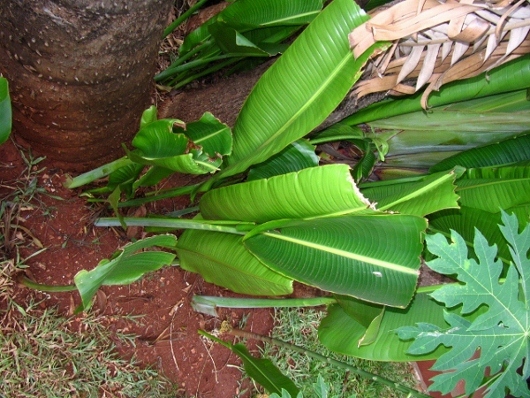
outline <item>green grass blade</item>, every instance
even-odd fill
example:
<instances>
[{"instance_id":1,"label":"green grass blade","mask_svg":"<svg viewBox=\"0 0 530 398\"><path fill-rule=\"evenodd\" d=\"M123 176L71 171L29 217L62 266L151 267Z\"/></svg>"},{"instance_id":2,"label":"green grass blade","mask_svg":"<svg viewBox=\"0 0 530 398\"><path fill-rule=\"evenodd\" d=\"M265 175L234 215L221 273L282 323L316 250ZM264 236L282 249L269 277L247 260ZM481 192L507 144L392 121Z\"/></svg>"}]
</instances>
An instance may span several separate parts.
<instances>
[{"instance_id":1,"label":"green grass blade","mask_svg":"<svg viewBox=\"0 0 530 398\"><path fill-rule=\"evenodd\" d=\"M9 87L7 79L0 77L0 144L4 143L9 137L11 132L12 124L12 111L10 98L9 91Z\"/></svg>"}]
</instances>

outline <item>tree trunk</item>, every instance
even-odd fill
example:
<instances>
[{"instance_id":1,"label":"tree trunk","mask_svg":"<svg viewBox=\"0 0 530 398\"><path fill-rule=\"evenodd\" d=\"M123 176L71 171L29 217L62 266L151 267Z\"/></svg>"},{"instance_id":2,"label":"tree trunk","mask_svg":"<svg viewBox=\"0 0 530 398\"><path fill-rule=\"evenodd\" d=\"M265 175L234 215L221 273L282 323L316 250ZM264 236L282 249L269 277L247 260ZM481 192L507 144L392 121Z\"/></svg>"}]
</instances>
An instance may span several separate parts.
<instances>
[{"instance_id":1,"label":"tree trunk","mask_svg":"<svg viewBox=\"0 0 530 398\"><path fill-rule=\"evenodd\" d=\"M13 129L18 140L27 143L37 153L52 159L56 165L74 171L86 170L122 155L121 144L130 140L137 131L141 112L150 105L158 46L173 0L0 0L0 72L9 80L13 107Z\"/></svg>"}]
</instances>

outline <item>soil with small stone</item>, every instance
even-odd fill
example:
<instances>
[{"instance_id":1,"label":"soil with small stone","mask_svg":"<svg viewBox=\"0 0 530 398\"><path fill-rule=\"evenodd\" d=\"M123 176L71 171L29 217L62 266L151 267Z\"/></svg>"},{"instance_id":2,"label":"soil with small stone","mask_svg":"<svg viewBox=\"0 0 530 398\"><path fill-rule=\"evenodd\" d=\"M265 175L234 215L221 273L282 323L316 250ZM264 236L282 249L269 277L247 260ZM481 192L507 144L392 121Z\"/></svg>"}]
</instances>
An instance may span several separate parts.
<instances>
[{"instance_id":1,"label":"soil with small stone","mask_svg":"<svg viewBox=\"0 0 530 398\"><path fill-rule=\"evenodd\" d=\"M233 326L260 334L267 334L273 325L271 313L267 310L241 310L219 309L217 318L195 312L189 303L194 295L238 296L226 290L207 283L198 275L184 271L178 267L165 267L130 285L114 287L103 287L98 294L91 310L104 314L110 329L137 335L135 347L118 344L119 353L125 358L135 357L141 364L154 367L179 386L179 397L195 396L200 398L219 397L251 396L249 384L241 385L240 360L227 349L199 336L198 329L214 332L220 329L222 321L227 321ZM135 238L146 236L142 230L124 231L120 229L94 227L93 222L99 215L111 215L103 204L89 204L85 198L80 197L81 189L70 190L63 187L66 174L45 159L34 167L44 170L38 174L38 186L47 190L32 205L22 208L16 224L12 227L14 243L18 244L22 258L26 258L39 251L42 246L45 250L26 261L25 275L36 282L49 285L71 285L77 271L94 268L102 259L109 258L115 251ZM19 149L10 141L0 147L0 196L2 200L12 193L12 188L25 177L25 165ZM15 288L15 297L20 303L31 297L39 299L42 306L57 306L64 315L72 316L81 299L76 292L60 293L41 293L20 285ZM176 198L153 204L135 211L162 214L189 206L189 198ZM174 180L167 184L182 185L190 182ZM252 352L257 353L256 345L250 347ZM135 321L123 315L138 317Z\"/></svg>"}]
</instances>

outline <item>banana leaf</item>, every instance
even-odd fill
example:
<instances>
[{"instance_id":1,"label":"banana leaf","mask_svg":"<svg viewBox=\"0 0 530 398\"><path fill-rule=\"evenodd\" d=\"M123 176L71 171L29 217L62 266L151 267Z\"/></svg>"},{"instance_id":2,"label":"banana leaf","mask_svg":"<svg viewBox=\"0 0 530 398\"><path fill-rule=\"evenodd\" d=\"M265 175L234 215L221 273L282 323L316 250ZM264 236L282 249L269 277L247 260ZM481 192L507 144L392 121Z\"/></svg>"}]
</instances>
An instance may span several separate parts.
<instances>
[{"instance_id":1,"label":"banana leaf","mask_svg":"<svg viewBox=\"0 0 530 398\"><path fill-rule=\"evenodd\" d=\"M458 196L455 192L455 171L442 172L426 176L419 179L405 180L399 179L381 183L371 183L364 184L361 190L362 194L374 202L379 210L388 211L395 211L405 214L423 216L448 208L458 208Z\"/></svg>"},{"instance_id":2,"label":"banana leaf","mask_svg":"<svg viewBox=\"0 0 530 398\"><path fill-rule=\"evenodd\" d=\"M251 167L247 176L247 181L249 181L266 178L298 171L306 168L318 166L320 160L315 151L315 147L306 140L302 139L292 143L279 153L268 159L264 162Z\"/></svg>"},{"instance_id":3,"label":"banana leaf","mask_svg":"<svg viewBox=\"0 0 530 398\"><path fill-rule=\"evenodd\" d=\"M172 235L157 235L129 244L125 246L111 258L102 260L95 268L89 271L85 270L81 270L75 275L74 280L76 286L81 296L83 308L88 309L94 296L99 288L103 285L124 285L129 284L141 278L144 274L158 269L165 265L171 264L176 254L165 251L144 251L148 248L159 247L174 250L177 239Z\"/></svg>"},{"instance_id":4,"label":"banana leaf","mask_svg":"<svg viewBox=\"0 0 530 398\"><path fill-rule=\"evenodd\" d=\"M181 267L186 270L199 273L207 282L211 282L229 289L238 293L254 295L284 295L292 293L292 279L283 276L265 266L246 250L242 243L242 235L196 230L187 230L182 235L177 244L177 251Z\"/></svg>"},{"instance_id":5,"label":"banana leaf","mask_svg":"<svg viewBox=\"0 0 530 398\"><path fill-rule=\"evenodd\" d=\"M530 55L526 55L478 76L444 85L439 91L431 94L428 102L430 107L436 107L476 98L482 98L492 95L530 88ZM421 101L422 91L414 95L403 98L389 99L369 106L344 119L340 123L351 125L356 125L417 111L422 111Z\"/></svg>"},{"instance_id":6,"label":"banana leaf","mask_svg":"<svg viewBox=\"0 0 530 398\"><path fill-rule=\"evenodd\" d=\"M321 322L318 332L320 342L326 347L332 351L342 354L370 360L399 362L404 361L418 361L438 358L447 349L439 348L430 354L419 356L406 353L413 341L401 341L395 331L400 327L421 322L427 322L442 326L446 325L443 315L443 306L439 304L426 293L417 293L410 305L405 309L377 306L352 300L341 299L340 304L335 304L328 307L328 314ZM378 324L374 330L370 330L371 320L382 314L382 319L377 319ZM369 313L371 317L365 316L361 319L362 312Z\"/></svg>"},{"instance_id":7,"label":"banana leaf","mask_svg":"<svg viewBox=\"0 0 530 398\"><path fill-rule=\"evenodd\" d=\"M431 167L430 171L433 172L450 169L457 165L468 168L476 168L490 166L499 166L508 165L530 160L530 134L526 133L514 137L505 139L499 142L471 149L461 153L454 155Z\"/></svg>"},{"instance_id":8,"label":"banana leaf","mask_svg":"<svg viewBox=\"0 0 530 398\"><path fill-rule=\"evenodd\" d=\"M508 209L513 207L522 206L530 204L530 165L527 163L518 167L517 165L510 166L469 170L464 177L457 180L457 193L460 197L460 203L464 206L472 207L493 213L497 213L502 209Z\"/></svg>"},{"instance_id":9,"label":"banana leaf","mask_svg":"<svg viewBox=\"0 0 530 398\"><path fill-rule=\"evenodd\" d=\"M200 199L200 210L202 215L205 219L218 220L237 220L261 223L273 220L306 218L336 215L367 211L370 204L359 192L352 179L347 165L337 164L326 166L307 168L300 171L277 176L267 179L262 179L215 189L208 192Z\"/></svg>"},{"instance_id":10,"label":"banana leaf","mask_svg":"<svg viewBox=\"0 0 530 398\"><path fill-rule=\"evenodd\" d=\"M421 217L402 215L381 214L381 215L331 217L287 222L280 227L267 232L255 233L251 231L244 241L245 247L271 269L288 277L330 292L356 297L368 301L398 307L405 307L413 296L416 286L422 248L422 236L426 227L426 221Z\"/></svg>"},{"instance_id":11,"label":"banana leaf","mask_svg":"<svg viewBox=\"0 0 530 398\"><path fill-rule=\"evenodd\" d=\"M237 174L283 150L286 146L304 136L323 121L336 107L345 96L353 84L360 77L363 66L373 50L368 51L356 60L352 57L347 39L347 35L350 30L366 21L368 17L360 7L348 0L335 0L322 11L278 60L268 69L255 86L245 103L234 126L234 148L232 154L228 159L228 166L203 188L208 189L216 179Z\"/></svg>"}]
</instances>

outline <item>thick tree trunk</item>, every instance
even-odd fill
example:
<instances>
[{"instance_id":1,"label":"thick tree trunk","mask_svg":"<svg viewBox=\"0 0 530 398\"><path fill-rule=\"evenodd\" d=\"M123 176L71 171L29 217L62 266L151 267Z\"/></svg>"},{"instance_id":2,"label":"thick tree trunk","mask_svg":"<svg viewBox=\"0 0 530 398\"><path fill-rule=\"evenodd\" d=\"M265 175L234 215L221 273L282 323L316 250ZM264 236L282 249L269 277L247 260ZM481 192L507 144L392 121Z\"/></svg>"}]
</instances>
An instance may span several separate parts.
<instances>
[{"instance_id":1,"label":"thick tree trunk","mask_svg":"<svg viewBox=\"0 0 530 398\"><path fill-rule=\"evenodd\" d=\"M0 71L10 82L13 107L13 125L16 137L30 145L35 152L55 160L57 165L72 170L87 169L122 155L121 144L129 141L137 130L142 111L149 106L153 85L152 80L156 67L156 57L161 33L167 22L173 0L0 0Z\"/></svg>"}]
</instances>

